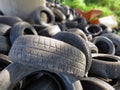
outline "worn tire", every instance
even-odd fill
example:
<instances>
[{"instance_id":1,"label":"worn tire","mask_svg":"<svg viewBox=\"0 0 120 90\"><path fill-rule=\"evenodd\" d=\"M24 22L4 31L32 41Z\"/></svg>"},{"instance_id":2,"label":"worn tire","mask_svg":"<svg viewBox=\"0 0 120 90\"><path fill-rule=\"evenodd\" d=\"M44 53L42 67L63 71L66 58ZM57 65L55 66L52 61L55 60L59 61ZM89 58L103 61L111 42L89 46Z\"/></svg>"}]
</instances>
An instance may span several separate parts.
<instances>
[{"instance_id":1,"label":"worn tire","mask_svg":"<svg viewBox=\"0 0 120 90\"><path fill-rule=\"evenodd\" d=\"M115 53L115 47L112 41L108 38L104 36L98 36L94 38L93 41L93 42L98 48L99 53L112 54L114 55Z\"/></svg>"},{"instance_id":2,"label":"worn tire","mask_svg":"<svg viewBox=\"0 0 120 90\"><path fill-rule=\"evenodd\" d=\"M10 35L8 33L11 27L11 26L4 24L0 24L0 36L3 36L8 35L6 36Z\"/></svg>"},{"instance_id":3,"label":"worn tire","mask_svg":"<svg viewBox=\"0 0 120 90\"><path fill-rule=\"evenodd\" d=\"M66 73L73 74L76 76L78 76L83 77L85 73L86 60L84 55L81 51L74 47L68 44L61 41L50 38L45 37L41 36L29 35L25 35L18 38L13 45L10 51L9 56L10 60L14 62L17 62L32 66L38 68L40 68L44 70L48 70L58 72L62 72Z\"/></svg>"},{"instance_id":4,"label":"worn tire","mask_svg":"<svg viewBox=\"0 0 120 90\"><path fill-rule=\"evenodd\" d=\"M55 23L55 17L52 11L47 7L40 6L40 7L35 10L32 15L32 18L35 23L35 24L39 24L44 26L48 26ZM42 19L40 15L42 12L46 13L48 21L49 22L46 22L42 21Z\"/></svg>"},{"instance_id":5,"label":"worn tire","mask_svg":"<svg viewBox=\"0 0 120 90\"><path fill-rule=\"evenodd\" d=\"M58 32L62 32L61 31L58 25L52 25L50 26L49 26L39 31L38 30L38 35L47 36L47 37L51 37L58 33Z\"/></svg>"},{"instance_id":6,"label":"worn tire","mask_svg":"<svg viewBox=\"0 0 120 90\"><path fill-rule=\"evenodd\" d=\"M102 28L101 27L97 25L90 24L86 26L85 27L84 29L86 33L89 33L93 35L91 36L97 36L101 34L102 32Z\"/></svg>"},{"instance_id":7,"label":"worn tire","mask_svg":"<svg viewBox=\"0 0 120 90\"><path fill-rule=\"evenodd\" d=\"M5 24L12 26L16 24L17 23L22 21L23 20L18 17L12 16L0 16L0 23Z\"/></svg>"},{"instance_id":8,"label":"worn tire","mask_svg":"<svg viewBox=\"0 0 120 90\"><path fill-rule=\"evenodd\" d=\"M93 76L97 76L105 78L118 79L120 79L120 57L108 54L107 56L107 54L103 54L99 55L100 54L96 54L92 55L93 59L91 67L89 73L89 75Z\"/></svg>"},{"instance_id":9,"label":"worn tire","mask_svg":"<svg viewBox=\"0 0 120 90\"><path fill-rule=\"evenodd\" d=\"M80 29L74 28L66 30L69 32L71 32L75 34L79 35L86 41L88 41L86 34Z\"/></svg>"},{"instance_id":10,"label":"worn tire","mask_svg":"<svg viewBox=\"0 0 120 90\"><path fill-rule=\"evenodd\" d=\"M26 77L25 81L23 83L24 86L21 88L24 90L44 90L42 89L49 90L47 89L52 90L57 90L55 89L60 90L83 90L81 84L81 83L77 78L72 76L73 75L68 75L61 73L55 73L43 71L39 71L41 72L35 72L32 74Z\"/></svg>"},{"instance_id":11,"label":"worn tire","mask_svg":"<svg viewBox=\"0 0 120 90\"><path fill-rule=\"evenodd\" d=\"M110 39L113 43L115 47L115 55L116 55L120 56L120 36L116 34L112 33L105 33L107 34L102 34L102 36L104 36Z\"/></svg>"},{"instance_id":12,"label":"worn tire","mask_svg":"<svg viewBox=\"0 0 120 90\"><path fill-rule=\"evenodd\" d=\"M5 36L0 36L0 53L7 54L8 54L11 46L10 47L10 43L8 39L9 38L3 37Z\"/></svg>"},{"instance_id":13,"label":"worn tire","mask_svg":"<svg viewBox=\"0 0 120 90\"><path fill-rule=\"evenodd\" d=\"M96 45L93 43L89 41L86 41L86 42L89 46L90 50L91 48L91 53L98 53L98 49Z\"/></svg>"},{"instance_id":14,"label":"worn tire","mask_svg":"<svg viewBox=\"0 0 120 90\"><path fill-rule=\"evenodd\" d=\"M9 59L7 55L1 54L0 55L0 66L1 70L2 70L10 64L12 63Z\"/></svg>"},{"instance_id":15,"label":"worn tire","mask_svg":"<svg viewBox=\"0 0 120 90\"><path fill-rule=\"evenodd\" d=\"M85 54L86 58L86 72L85 70L86 74L89 70L91 65L92 60L91 56L91 52L89 48L89 47L86 42L81 36L73 34L74 33L66 32L60 32L58 33L54 36L52 37L54 38L65 42L79 49L80 50Z\"/></svg>"},{"instance_id":16,"label":"worn tire","mask_svg":"<svg viewBox=\"0 0 120 90\"><path fill-rule=\"evenodd\" d=\"M112 33L112 28L105 26L107 25L102 24L98 24L102 29L102 34L105 33Z\"/></svg>"},{"instance_id":17,"label":"worn tire","mask_svg":"<svg viewBox=\"0 0 120 90\"><path fill-rule=\"evenodd\" d=\"M97 78L92 77L89 77L81 79L81 82L84 90L115 90L113 87L104 81Z\"/></svg>"},{"instance_id":18,"label":"worn tire","mask_svg":"<svg viewBox=\"0 0 120 90\"><path fill-rule=\"evenodd\" d=\"M33 26L26 22L20 22L16 24L11 28L10 33L10 41L12 45L16 39L20 36L25 35L37 35L37 34L36 30L32 27Z\"/></svg>"},{"instance_id":19,"label":"worn tire","mask_svg":"<svg viewBox=\"0 0 120 90\"><path fill-rule=\"evenodd\" d=\"M66 17L63 13L63 12L56 8L53 8L52 10L55 16L56 22L60 22L66 20Z\"/></svg>"}]
</instances>

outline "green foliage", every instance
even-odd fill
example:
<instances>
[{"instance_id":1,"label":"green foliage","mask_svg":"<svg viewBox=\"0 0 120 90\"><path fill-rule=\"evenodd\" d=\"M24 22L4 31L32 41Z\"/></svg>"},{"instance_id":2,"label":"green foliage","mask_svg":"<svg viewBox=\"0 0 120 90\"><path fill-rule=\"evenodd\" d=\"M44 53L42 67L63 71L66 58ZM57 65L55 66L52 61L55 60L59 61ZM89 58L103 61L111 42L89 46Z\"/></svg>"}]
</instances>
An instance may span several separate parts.
<instances>
[{"instance_id":1,"label":"green foliage","mask_svg":"<svg viewBox=\"0 0 120 90\"><path fill-rule=\"evenodd\" d=\"M78 8L84 11L88 11L92 9L101 9L103 12L104 13L100 16L106 16L115 14L119 23L120 23L120 16L119 18L120 14L120 1L118 0L101 0L103 1L99 0L64 0L62 3L66 5L68 5L73 8Z\"/></svg>"}]
</instances>

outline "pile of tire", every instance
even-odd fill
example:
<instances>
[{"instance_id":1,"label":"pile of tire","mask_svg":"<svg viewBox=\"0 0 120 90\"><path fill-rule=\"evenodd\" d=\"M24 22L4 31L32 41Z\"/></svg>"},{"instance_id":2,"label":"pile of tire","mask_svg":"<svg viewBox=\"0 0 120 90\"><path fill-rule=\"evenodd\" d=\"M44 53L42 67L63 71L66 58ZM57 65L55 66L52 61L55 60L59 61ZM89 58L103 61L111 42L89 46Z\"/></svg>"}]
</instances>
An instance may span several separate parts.
<instances>
[{"instance_id":1,"label":"pile of tire","mask_svg":"<svg viewBox=\"0 0 120 90\"><path fill-rule=\"evenodd\" d=\"M70 8L70 7L51 2L47 2L45 7L41 6L38 8L31 14L30 21L23 20L18 17L10 16L4 16L1 10L0 21L0 71L1 69L0 76L0 90L120 90L120 45L120 36L118 36L114 30L102 24L98 24L96 25L88 23L84 17L76 13L74 9ZM44 13L47 19L43 20L40 15Z\"/></svg>"}]
</instances>

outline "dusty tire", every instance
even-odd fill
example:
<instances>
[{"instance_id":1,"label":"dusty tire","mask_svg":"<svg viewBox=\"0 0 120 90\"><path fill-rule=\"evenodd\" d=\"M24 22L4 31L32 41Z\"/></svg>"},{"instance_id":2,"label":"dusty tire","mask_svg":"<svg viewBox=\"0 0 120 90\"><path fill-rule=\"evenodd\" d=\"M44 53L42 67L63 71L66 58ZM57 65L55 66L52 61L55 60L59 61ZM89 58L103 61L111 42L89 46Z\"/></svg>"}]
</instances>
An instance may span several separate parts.
<instances>
[{"instance_id":1,"label":"dusty tire","mask_svg":"<svg viewBox=\"0 0 120 90\"><path fill-rule=\"evenodd\" d=\"M10 43L8 39L9 38L3 37L5 36L0 36L0 53L7 54L8 54L11 46L10 47Z\"/></svg>"},{"instance_id":2,"label":"dusty tire","mask_svg":"<svg viewBox=\"0 0 120 90\"><path fill-rule=\"evenodd\" d=\"M55 17L52 11L47 7L40 6L40 7L35 10L32 15L32 18L35 23L35 24L39 24L44 26L48 26L55 23ZM47 16L48 21L46 22L42 21L42 19L40 15L40 14L44 12Z\"/></svg>"},{"instance_id":3,"label":"dusty tire","mask_svg":"<svg viewBox=\"0 0 120 90\"><path fill-rule=\"evenodd\" d=\"M86 33L92 34L92 36L97 36L101 34L102 32L102 28L101 27L97 25L90 24L86 26L85 27L84 29Z\"/></svg>"},{"instance_id":4,"label":"dusty tire","mask_svg":"<svg viewBox=\"0 0 120 90\"><path fill-rule=\"evenodd\" d=\"M20 36L25 35L37 35L37 34L36 30L32 27L33 26L26 22L20 22L16 24L11 28L10 33L10 41L12 45L16 39Z\"/></svg>"},{"instance_id":5,"label":"dusty tire","mask_svg":"<svg viewBox=\"0 0 120 90\"><path fill-rule=\"evenodd\" d=\"M8 35L9 29L12 28L8 25L4 24L0 24L0 36L3 36Z\"/></svg>"},{"instance_id":6,"label":"dusty tire","mask_svg":"<svg viewBox=\"0 0 120 90\"><path fill-rule=\"evenodd\" d=\"M93 59L91 67L89 73L89 75L94 76L98 76L106 78L116 79L120 79L120 58L117 56L112 55L108 54L107 56L107 54L103 54L99 55L100 54L94 54L96 55L92 55Z\"/></svg>"},{"instance_id":7,"label":"dusty tire","mask_svg":"<svg viewBox=\"0 0 120 90\"><path fill-rule=\"evenodd\" d=\"M47 89L52 90L83 90L81 84L81 83L77 78L70 75L68 75L61 73L54 73L43 71L39 71L41 72L35 72L32 74L26 77L25 81L26 82L22 84L25 85L21 88L24 90L44 90L42 89L49 90Z\"/></svg>"},{"instance_id":8,"label":"dusty tire","mask_svg":"<svg viewBox=\"0 0 120 90\"><path fill-rule=\"evenodd\" d=\"M113 43L115 47L115 55L116 55L120 56L120 36L116 34L112 33L105 33L107 34L102 34L102 36L104 36L110 39Z\"/></svg>"},{"instance_id":9,"label":"dusty tire","mask_svg":"<svg viewBox=\"0 0 120 90\"><path fill-rule=\"evenodd\" d=\"M10 51L9 56L10 60L14 61L12 62L17 62L32 66L38 68L40 68L44 70L49 70L53 72L53 71L58 72L62 72L66 73L73 74L76 76L78 76L83 77L85 73L86 60L84 55L81 51L74 47L68 44L61 41L50 38L45 37L41 36L29 35L25 35L18 38L13 45Z\"/></svg>"},{"instance_id":10,"label":"dusty tire","mask_svg":"<svg viewBox=\"0 0 120 90\"><path fill-rule=\"evenodd\" d=\"M55 16L56 21L55 19L56 22L60 22L66 20L66 17L63 13L63 12L56 8L53 8L52 10Z\"/></svg>"},{"instance_id":11,"label":"dusty tire","mask_svg":"<svg viewBox=\"0 0 120 90\"><path fill-rule=\"evenodd\" d=\"M17 23L22 21L23 20L18 17L8 16L0 16L0 23L5 24L12 26L16 24Z\"/></svg>"},{"instance_id":12,"label":"dusty tire","mask_svg":"<svg viewBox=\"0 0 120 90\"><path fill-rule=\"evenodd\" d=\"M91 53L98 53L98 49L96 45L93 43L89 41L86 41L86 42L89 46L90 50L91 48Z\"/></svg>"},{"instance_id":13,"label":"dusty tire","mask_svg":"<svg viewBox=\"0 0 120 90\"><path fill-rule=\"evenodd\" d=\"M80 35L84 40L88 41L86 34L80 29L74 28L66 30L69 32L71 32L75 34Z\"/></svg>"},{"instance_id":14,"label":"dusty tire","mask_svg":"<svg viewBox=\"0 0 120 90\"><path fill-rule=\"evenodd\" d=\"M1 70L2 70L10 64L11 64L11 62L8 57L7 55L1 54L0 55L0 66Z\"/></svg>"},{"instance_id":15,"label":"dusty tire","mask_svg":"<svg viewBox=\"0 0 120 90\"><path fill-rule=\"evenodd\" d=\"M83 78L81 81L82 85L84 90L115 90L112 86L105 82L97 78L91 77L86 77L88 78Z\"/></svg>"},{"instance_id":16,"label":"dusty tire","mask_svg":"<svg viewBox=\"0 0 120 90\"><path fill-rule=\"evenodd\" d=\"M0 75L1 79L0 77L0 90L13 90L13 88L19 81L24 79L25 77L30 75L36 72L40 72L41 70L42 69L35 68L31 66L22 64L16 62L10 65L1 72ZM62 82L66 85L63 85L67 87L66 88L61 90L82 90L81 84L79 80L75 77L71 75L68 75L59 73L57 74L60 79L61 77ZM61 82L60 84L62 84Z\"/></svg>"},{"instance_id":17,"label":"dusty tire","mask_svg":"<svg viewBox=\"0 0 120 90\"><path fill-rule=\"evenodd\" d=\"M112 28L105 26L107 25L102 24L98 24L102 29L102 34L105 33L112 33Z\"/></svg>"},{"instance_id":18,"label":"dusty tire","mask_svg":"<svg viewBox=\"0 0 120 90\"><path fill-rule=\"evenodd\" d=\"M99 53L109 54L113 54L114 56L115 52L115 47L113 43L109 38L102 36L97 36L99 37L95 37L93 40L93 42L98 48Z\"/></svg>"},{"instance_id":19,"label":"dusty tire","mask_svg":"<svg viewBox=\"0 0 120 90\"><path fill-rule=\"evenodd\" d=\"M38 35L47 36L47 37L51 37L58 33L58 32L62 32L61 31L58 25L52 25L50 26L49 26L39 31L38 30Z\"/></svg>"},{"instance_id":20,"label":"dusty tire","mask_svg":"<svg viewBox=\"0 0 120 90\"><path fill-rule=\"evenodd\" d=\"M85 54L86 58L86 74L89 70L91 65L92 60L91 56L91 52L89 48L89 47L86 42L81 36L73 34L74 33L66 32L60 32L58 33L54 36L52 37L54 38L65 42L77 48L83 52Z\"/></svg>"}]
</instances>

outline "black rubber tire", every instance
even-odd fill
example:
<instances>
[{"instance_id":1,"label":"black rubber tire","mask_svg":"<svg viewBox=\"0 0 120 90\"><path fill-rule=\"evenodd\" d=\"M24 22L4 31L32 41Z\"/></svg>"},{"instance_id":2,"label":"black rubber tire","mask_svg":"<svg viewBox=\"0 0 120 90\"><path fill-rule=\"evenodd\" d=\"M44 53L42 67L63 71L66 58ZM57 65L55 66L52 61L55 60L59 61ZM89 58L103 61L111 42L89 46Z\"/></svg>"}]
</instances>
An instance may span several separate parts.
<instances>
[{"instance_id":1,"label":"black rubber tire","mask_svg":"<svg viewBox=\"0 0 120 90\"><path fill-rule=\"evenodd\" d=\"M10 47L10 43L8 39L9 38L3 37L5 36L0 36L0 53L7 54L8 54L11 46Z\"/></svg>"},{"instance_id":2,"label":"black rubber tire","mask_svg":"<svg viewBox=\"0 0 120 90\"><path fill-rule=\"evenodd\" d=\"M89 25L86 25L84 29L86 33L89 33L93 35L91 36L97 36L101 34L102 32L102 28L100 26L91 24L87 24Z\"/></svg>"},{"instance_id":3,"label":"black rubber tire","mask_svg":"<svg viewBox=\"0 0 120 90\"><path fill-rule=\"evenodd\" d=\"M73 29L69 29L66 31L71 32L75 34L79 35L86 41L88 41L86 34L80 29L76 28L71 28Z\"/></svg>"},{"instance_id":4,"label":"black rubber tire","mask_svg":"<svg viewBox=\"0 0 120 90\"><path fill-rule=\"evenodd\" d=\"M98 54L94 54L93 56L92 54L93 59L91 67L89 71L89 75L92 76L97 76L105 78L118 79L120 79L120 57L115 56L110 54L100 54L102 55Z\"/></svg>"},{"instance_id":5,"label":"black rubber tire","mask_svg":"<svg viewBox=\"0 0 120 90\"><path fill-rule=\"evenodd\" d=\"M38 35L47 36L47 37L51 37L58 33L58 32L62 32L61 31L58 25L52 25L50 26L49 26L39 31L38 30Z\"/></svg>"},{"instance_id":6,"label":"black rubber tire","mask_svg":"<svg viewBox=\"0 0 120 90\"><path fill-rule=\"evenodd\" d=\"M12 63L9 59L8 56L0 53L0 68L3 69L8 66L8 65Z\"/></svg>"},{"instance_id":7,"label":"black rubber tire","mask_svg":"<svg viewBox=\"0 0 120 90\"><path fill-rule=\"evenodd\" d=\"M77 76L83 77L85 73L85 71L86 61L85 56L81 51L74 47L68 44L58 40L46 37L41 36L29 35L25 35L20 37L15 41L15 42L12 47L10 51L9 56L10 60L14 61L12 62L17 62L22 63L28 65L30 65L34 67L43 69L44 70L48 70L54 72L52 71L58 72L62 72L76 75Z\"/></svg>"},{"instance_id":8,"label":"black rubber tire","mask_svg":"<svg viewBox=\"0 0 120 90\"><path fill-rule=\"evenodd\" d=\"M60 22L66 20L66 17L63 13L63 12L56 8L53 8L52 10L55 16L56 21L55 19L56 22Z\"/></svg>"},{"instance_id":9,"label":"black rubber tire","mask_svg":"<svg viewBox=\"0 0 120 90\"><path fill-rule=\"evenodd\" d=\"M44 26L48 26L55 23L55 17L52 11L47 7L40 6L40 7L35 10L32 15L32 18L35 23L35 24L39 24ZM42 21L40 14L43 12L46 13L48 21L49 22L46 22Z\"/></svg>"},{"instance_id":10,"label":"black rubber tire","mask_svg":"<svg viewBox=\"0 0 120 90\"><path fill-rule=\"evenodd\" d=\"M87 25L87 21L84 17L80 16L82 17L78 17L73 20L73 21L77 21L78 25L77 24L77 28L81 29L85 29L83 28Z\"/></svg>"},{"instance_id":11,"label":"black rubber tire","mask_svg":"<svg viewBox=\"0 0 120 90\"><path fill-rule=\"evenodd\" d=\"M67 31L68 28L67 27L65 24L66 23L61 23L63 22L59 23L56 23L59 27L61 30L62 31Z\"/></svg>"},{"instance_id":12,"label":"black rubber tire","mask_svg":"<svg viewBox=\"0 0 120 90\"><path fill-rule=\"evenodd\" d=\"M12 45L16 39L20 36L25 35L37 35L37 32L36 31L33 27L33 26L26 22L20 22L16 24L11 28L10 33L10 41Z\"/></svg>"},{"instance_id":13,"label":"black rubber tire","mask_svg":"<svg viewBox=\"0 0 120 90\"><path fill-rule=\"evenodd\" d=\"M102 24L98 24L102 29L102 34L105 33L112 33L112 28L105 26L107 25Z\"/></svg>"},{"instance_id":14,"label":"black rubber tire","mask_svg":"<svg viewBox=\"0 0 120 90\"><path fill-rule=\"evenodd\" d=\"M113 43L115 47L115 55L116 55L120 56L120 36L116 34L112 33L105 33L107 34L102 34L102 36L104 36L110 39Z\"/></svg>"},{"instance_id":15,"label":"black rubber tire","mask_svg":"<svg viewBox=\"0 0 120 90\"><path fill-rule=\"evenodd\" d=\"M85 72L87 73L89 70L91 66L92 61L91 52L89 47L86 42L81 36L68 32L60 32L58 33L54 36L52 37L54 38L65 42L77 48L83 52L85 54L86 58L86 68Z\"/></svg>"},{"instance_id":16,"label":"black rubber tire","mask_svg":"<svg viewBox=\"0 0 120 90\"><path fill-rule=\"evenodd\" d=\"M109 54L113 54L114 56L115 52L115 47L112 41L108 38L104 36L98 36L94 38L93 41L93 42L98 48L99 53Z\"/></svg>"},{"instance_id":17,"label":"black rubber tire","mask_svg":"<svg viewBox=\"0 0 120 90\"><path fill-rule=\"evenodd\" d=\"M34 27L37 32L37 33L47 27L48 26L45 26L37 24L33 24L32 26Z\"/></svg>"},{"instance_id":18,"label":"black rubber tire","mask_svg":"<svg viewBox=\"0 0 120 90\"><path fill-rule=\"evenodd\" d=\"M41 90L45 89L43 90L49 90L47 89L52 90L83 90L81 84L81 83L77 78L70 75L68 75L61 73L54 73L43 71L39 71L41 72L37 72L30 75L26 77L25 82L24 84L23 82L24 87L23 85L22 90Z\"/></svg>"},{"instance_id":19,"label":"black rubber tire","mask_svg":"<svg viewBox=\"0 0 120 90\"><path fill-rule=\"evenodd\" d=\"M65 22L65 24L68 29L73 28L78 28L78 22L76 21L68 21L70 22Z\"/></svg>"},{"instance_id":20,"label":"black rubber tire","mask_svg":"<svg viewBox=\"0 0 120 90\"><path fill-rule=\"evenodd\" d=\"M13 90L13 88L16 84L17 83L21 80L23 80L25 77L30 75L36 72L42 71L40 70L42 69L35 68L31 66L22 64L16 62L11 64L0 73L0 78L1 76L0 81L0 90ZM58 73L58 74L57 76L62 79L62 81L66 87L64 90L83 90L80 82L76 77L70 75L62 74ZM60 84L62 84L61 82Z\"/></svg>"},{"instance_id":21,"label":"black rubber tire","mask_svg":"<svg viewBox=\"0 0 120 90\"><path fill-rule=\"evenodd\" d=\"M0 23L5 24L12 26L16 24L17 23L22 21L23 20L18 17L12 16L0 16Z\"/></svg>"},{"instance_id":22,"label":"black rubber tire","mask_svg":"<svg viewBox=\"0 0 120 90\"><path fill-rule=\"evenodd\" d=\"M98 53L98 49L96 45L93 43L89 41L86 41L86 42L89 46L90 50L91 48L91 53Z\"/></svg>"},{"instance_id":23,"label":"black rubber tire","mask_svg":"<svg viewBox=\"0 0 120 90\"><path fill-rule=\"evenodd\" d=\"M94 77L86 77L88 78L83 78L81 81L83 88L83 90L115 90L112 86L104 81Z\"/></svg>"},{"instance_id":24,"label":"black rubber tire","mask_svg":"<svg viewBox=\"0 0 120 90\"><path fill-rule=\"evenodd\" d=\"M0 36L8 35L9 29L10 31L11 26L4 24L0 24Z\"/></svg>"}]
</instances>

